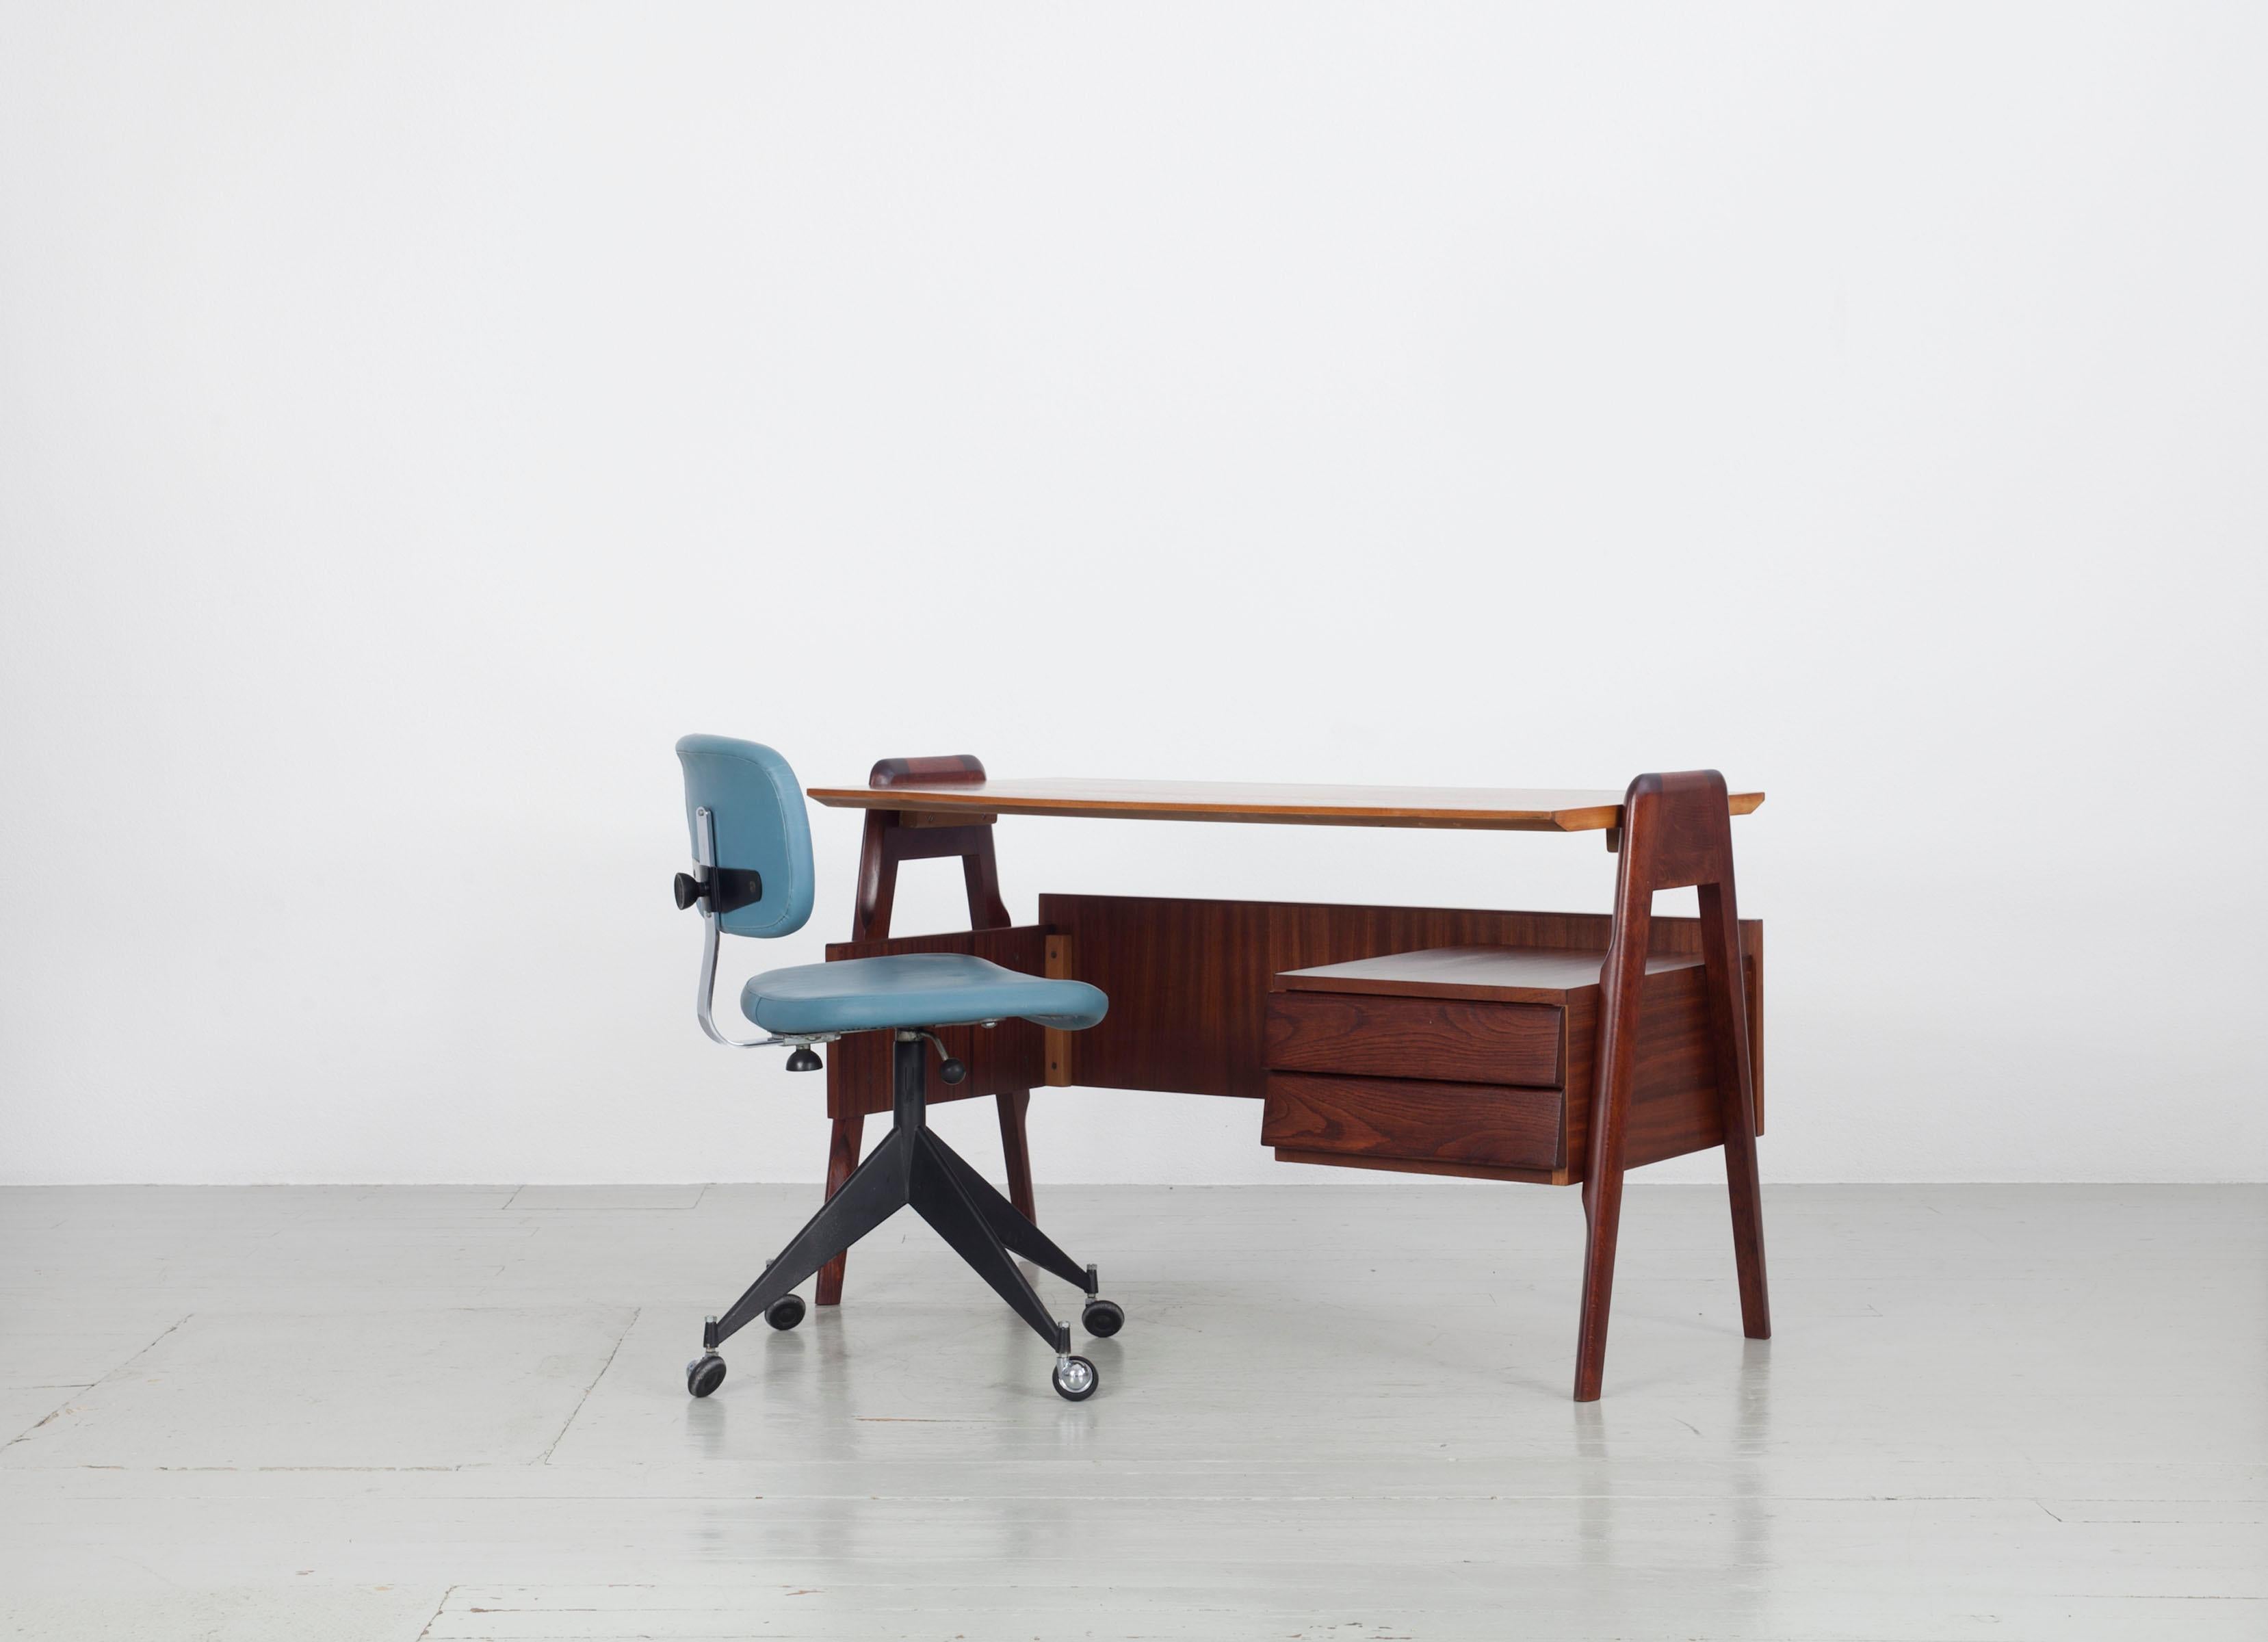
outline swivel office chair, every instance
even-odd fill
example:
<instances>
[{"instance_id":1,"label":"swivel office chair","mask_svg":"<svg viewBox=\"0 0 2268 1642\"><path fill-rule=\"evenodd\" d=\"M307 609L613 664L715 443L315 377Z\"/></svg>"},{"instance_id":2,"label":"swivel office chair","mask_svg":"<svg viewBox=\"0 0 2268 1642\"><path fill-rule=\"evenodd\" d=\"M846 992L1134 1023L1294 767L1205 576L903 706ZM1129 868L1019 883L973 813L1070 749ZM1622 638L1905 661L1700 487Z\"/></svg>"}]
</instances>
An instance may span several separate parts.
<instances>
[{"instance_id":1,"label":"swivel office chair","mask_svg":"<svg viewBox=\"0 0 2268 1642\"><path fill-rule=\"evenodd\" d=\"M704 938L696 1008L709 1037L729 1047L789 1046L789 1071L820 1070L815 1047L856 1032L890 1031L895 1040L895 1123L876 1147L723 1316L706 1320L703 1354L687 1366L688 1391L697 1399L712 1395L726 1376L718 1345L760 1314L776 1329L793 1329L806 1314L795 1287L909 1204L1056 1350L1053 1386L1066 1400L1083 1401L1098 1387L1094 1364L1071 1353L1069 1325L1054 1319L1012 1257L1019 1255L1086 1291L1082 1323L1092 1335L1108 1336L1123 1326L1123 1310L1101 1297L1095 1266L1080 1267L925 1125L926 1044L945 1049L934 1029L1020 1017L1056 1029L1083 1030L1104 1018L1107 998L1088 983L1026 976L968 954L902 954L794 967L755 976L741 990L742 1012L770 1036L743 1041L727 1037L713 1021L713 992L721 933L774 939L799 930L812 911L814 876L802 792L788 763L771 748L743 740L696 734L679 740L696 871L675 878L677 906L701 909ZM946 1057L940 1072L949 1085L966 1075L959 1062Z\"/></svg>"}]
</instances>

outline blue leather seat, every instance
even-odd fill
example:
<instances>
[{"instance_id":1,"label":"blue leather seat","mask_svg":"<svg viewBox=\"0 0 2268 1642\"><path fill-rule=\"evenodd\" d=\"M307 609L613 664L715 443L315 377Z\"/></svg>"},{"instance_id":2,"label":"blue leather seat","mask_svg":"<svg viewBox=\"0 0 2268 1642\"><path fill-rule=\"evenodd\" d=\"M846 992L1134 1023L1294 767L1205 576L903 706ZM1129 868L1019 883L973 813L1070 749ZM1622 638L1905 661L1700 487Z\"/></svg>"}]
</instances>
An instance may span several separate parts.
<instances>
[{"instance_id":1,"label":"blue leather seat","mask_svg":"<svg viewBox=\"0 0 2268 1642\"><path fill-rule=\"evenodd\" d=\"M932 1027L1020 1017L1057 1029L1081 1030L1100 1022L1108 1008L1101 990L1083 982L1032 976L968 954L931 954L885 956L788 968L758 975L747 982L740 995L743 1012L751 1022L770 1032L792 1035L839 1034L904 1027Z\"/></svg>"},{"instance_id":2,"label":"blue leather seat","mask_svg":"<svg viewBox=\"0 0 2268 1642\"><path fill-rule=\"evenodd\" d=\"M801 789L786 761L768 747L729 738L696 734L678 742L696 874L678 875L678 906L701 909L704 930L696 1018L712 1040L738 1048L791 1044L788 1071L819 1070L818 1047L854 1033L888 1032L893 1039L894 1122L890 1130L733 1305L705 1325L703 1356L688 1366L687 1388L696 1398L712 1395L725 1377L718 1344L760 1315L777 1329L796 1327L806 1310L794 1288L902 1207L912 1206L1056 1351L1055 1389L1073 1401L1092 1395L1098 1382L1094 1363L1071 1354L1069 1324L1056 1320L1017 1263L1018 1256L1086 1291L1082 1321L1092 1334L1116 1334L1123 1309L1101 1297L1095 1267L1078 1264L927 1126L928 1045L946 1052L934 1029L1021 1018L1057 1030L1086 1029L1104 1019L1106 995L1086 983L1023 974L967 954L904 954L774 969L745 983L742 1012L772 1039L733 1040L718 1029L711 1012L721 934L775 939L802 928L815 900L811 843ZM946 1057L939 1071L947 1085L962 1081L968 1069Z\"/></svg>"}]
</instances>

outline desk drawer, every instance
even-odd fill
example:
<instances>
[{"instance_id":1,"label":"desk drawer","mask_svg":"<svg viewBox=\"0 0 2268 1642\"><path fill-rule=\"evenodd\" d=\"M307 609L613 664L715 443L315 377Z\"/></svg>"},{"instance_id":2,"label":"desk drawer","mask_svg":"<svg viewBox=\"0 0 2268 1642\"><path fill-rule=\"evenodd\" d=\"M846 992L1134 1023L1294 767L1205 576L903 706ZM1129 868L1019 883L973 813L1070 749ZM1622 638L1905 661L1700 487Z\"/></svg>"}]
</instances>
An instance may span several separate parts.
<instances>
[{"instance_id":1,"label":"desk drawer","mask_svg":"<svg viewBox=\"0 0 2268 1642\"><path fill-rule=\"evenodd\" d=\"M1557 1170L1565 1165L1565 1096L1557 1088L1498 1086L1454 1082L1271 1072L1267 1080L1262 1144L1306 1152L1537 1170Z\"/></svg>"},{"instance_id":2,"label":"desk drawer","mask_svg":"<svg viewBox=\"0 0 2268 1642\"><path fill-rule=\"evenodd\" d=\"M1550 1005L1485 1003L1434 998L1279 990L1270 995L1267 1021L1267 1063L1270 1070L1508 1085L1556 1086L1563 1082L1563 1009Z\"/></svg>"}]
</instances>

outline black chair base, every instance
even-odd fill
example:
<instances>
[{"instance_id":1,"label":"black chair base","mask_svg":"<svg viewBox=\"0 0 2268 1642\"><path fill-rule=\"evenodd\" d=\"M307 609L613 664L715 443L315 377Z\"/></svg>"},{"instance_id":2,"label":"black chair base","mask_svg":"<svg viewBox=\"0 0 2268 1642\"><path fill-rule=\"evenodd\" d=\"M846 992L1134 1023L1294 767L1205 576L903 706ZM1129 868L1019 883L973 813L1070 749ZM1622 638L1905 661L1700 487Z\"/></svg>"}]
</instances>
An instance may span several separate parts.
<instances>
[{"instance_id":1,"label":"black chair base","mask_svg":"<svg viewBox=\"0 0 2268 1642\"><path fill-rule=\"evenodd\" d=\"M725 1377L718 1346L761 1314L784 1329L801 1320L803 1307L792 1291L903 1207L910 1206L1057 1351L1056 1389L1071 1401L1091 1395L1097 1380L1092 1362L1071 1355L1070 1326L1055 1319L1015 1262L1018 1255L1082 1288L1087 1296L1085 1319L1094 1334L1115 1334L1123 1319L1119 1307L1097 1297L1099 1280L1094 1266L1080 1266L928 1127L925 1121L926 1047L919 1035L902 1035L895 1043L894 1126L845 1182L725 1313L705 1325L703 1356L688 1367L688 1388L695 1397L710 1395Z\"/></svg>"}]
</instances>

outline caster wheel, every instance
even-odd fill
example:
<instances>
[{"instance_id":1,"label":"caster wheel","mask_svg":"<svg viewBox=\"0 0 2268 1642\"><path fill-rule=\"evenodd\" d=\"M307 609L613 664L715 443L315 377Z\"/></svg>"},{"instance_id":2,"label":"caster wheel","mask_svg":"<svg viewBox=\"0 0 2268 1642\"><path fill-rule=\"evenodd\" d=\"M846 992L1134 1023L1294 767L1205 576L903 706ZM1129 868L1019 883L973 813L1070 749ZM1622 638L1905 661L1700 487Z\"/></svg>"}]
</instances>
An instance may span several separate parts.
<instances>
[{"instance_id":1,"label":"caster wheel","mask_svg":"<svg viewBox=\"0 0 2268 1642\"><path fill-rule=\"evenodd\" d=\"M1123 1328L1124 1310L1116 1302L1101 1299L1091 1299L1086 1301L1082 1313L1082 1323L1087 1333L1099 1337L1108 1337L1116 1335Z\"/></svg>"},{"instance_id":2,"label":"caster wheel","mask_svg":"<svg viewBox=\"0 0 2268 1642\"><path fill-rule=\"evenodd\" d=\"M1070 1356L1059 1359L1053 1373L1052 1382L1058 1395L1070 1401L1083 1401L1093 1395L1100 1381L1094 1363L1082 1357Z\"/></svg>"},{"instance_id":3,"label":"caster wheel","mask_svg":"<svg viewBox=\"0 0 2268 1642\"><path fill-rule=\"evenodd\" d=\"M690 1395L697 1399L709 1397L725 1379L726 1365L721 1357L711 1352L689 1363L687 1369L687 1388Z\"/></svg>"},{"instance_id":4,"label":"caster wheel","mask_svg":"<svg viewBox=\"0 0 2268 1642\"><path fill-rule=\"evenodd\" d=\"M766 1322L775 1329L784 1331L796 1328L806 1315L806 1304L799 1296L792 1293L774 1302L765 1312Z\"/></svg>"}]
</instances>

